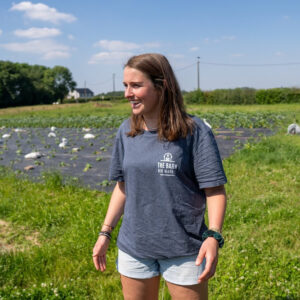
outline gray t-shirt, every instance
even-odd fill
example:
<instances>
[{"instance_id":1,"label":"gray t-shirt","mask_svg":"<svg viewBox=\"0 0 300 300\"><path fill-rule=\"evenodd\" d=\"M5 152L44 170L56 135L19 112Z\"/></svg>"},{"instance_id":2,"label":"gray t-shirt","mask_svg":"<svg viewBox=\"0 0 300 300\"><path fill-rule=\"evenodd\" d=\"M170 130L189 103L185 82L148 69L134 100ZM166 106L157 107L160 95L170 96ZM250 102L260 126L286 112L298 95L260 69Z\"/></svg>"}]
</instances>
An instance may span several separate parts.
<instances>
[{"instance_id":1,"label":"gray t-shirt","mask_svg":"<svg viewBox=\"0 0 300 300\"><path fill-rule=\"evenodd\" d=\"M125 134L130 131L130 120L124 121L118 130L112 155L109 179L117 181L125 181L126 200L123 219L117 242L118 247L123 251L138 258L153 258L158 259L197 254L202 243L201 238L202 234L207 228L204 222L204 217L206 206L206 198L203 188L220 186L227 182L216 142L212 132L200 118L192 117L196 125L193 134L172 142L158 140L158 133L154 131L146 131L142 134L134 137L129 137Z\"/></svg>"}]
</instances>

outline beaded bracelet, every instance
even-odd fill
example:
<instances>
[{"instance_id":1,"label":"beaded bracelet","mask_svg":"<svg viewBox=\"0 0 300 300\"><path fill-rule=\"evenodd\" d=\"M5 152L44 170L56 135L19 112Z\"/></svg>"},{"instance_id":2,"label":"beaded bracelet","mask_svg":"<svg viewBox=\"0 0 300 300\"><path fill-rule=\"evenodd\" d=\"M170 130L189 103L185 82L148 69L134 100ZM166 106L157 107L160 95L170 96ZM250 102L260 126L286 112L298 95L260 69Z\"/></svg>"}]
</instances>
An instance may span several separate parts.
<instances>
[{"instance_id":1,"label":"beaded bracelet","mask_svg":"<svg viewBox=\"0 0 300 300\"><path fill-rule=\"evenodd\" d=\"M106 236L110 241L111 239L111 234L107 231L100 231L99 234L99 236Z\"/></svg>"}]
</instances>

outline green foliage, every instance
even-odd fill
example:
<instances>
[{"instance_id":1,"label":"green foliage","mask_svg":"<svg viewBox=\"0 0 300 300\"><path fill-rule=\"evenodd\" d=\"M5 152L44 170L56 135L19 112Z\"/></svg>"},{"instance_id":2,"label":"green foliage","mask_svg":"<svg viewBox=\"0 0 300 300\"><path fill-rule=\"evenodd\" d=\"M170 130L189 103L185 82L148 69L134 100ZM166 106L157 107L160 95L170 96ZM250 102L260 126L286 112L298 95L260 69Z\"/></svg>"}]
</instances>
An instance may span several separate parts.
<instances>
[{"instance_id":1,"label":"green foliage","mask_svg":"<svg viewBox=\"0 0 300 300\"><path fill-rule=\"evenodd\" d=\"M62 101L67 94L69 90L73 90L76 84L73 80L71 72L67 68L60 66L56 66L52 69L44 66L23 64L6 61L0 61L0 108L4 107L26 105L45 104L55 102L59 100Z\"/></svg>"},{"instance_id":2,"label":"green foliage","mask_svg":"<svg viewBox=\"0 0 300 300\"><path fill-rule=\"evenodd\" d=\"M276 89L260 90L259 89L256 93L256 103L259 104L269 104L286 103L290 103L295 102L300 103L300 90L298 89L277 88Z\"/></svg>"},{"instance_id":3,"label":"green foliage","mask_svg":"<svg viewBox=\"0 0 300 300\"><path fill-rule=\"evenodd\" d=\"M184 95L185 102L188 104L198 103L199 104L210 104L216 105L226 104L224 105L233 104L244 104L242 105L251 104L266 104L289 103L300 103L300 89L292 88L282 88L266 89L256 90L252 88L238 88L234 89L217 89L212 91L208 91L202 92L196 90L196 91L189 92Z\"/></svg>"},{"instance_id":4,"label":"green foliage","mask_svg":"<svg viewBox=\"0 0 300 300\"><path fill-rule=\"evenodd\" d=\"M42 116L33 118L29 116L28 117L14 118L4 118L0 119L0 126L13 127L39 127L44 128L53 126L57 127L74 128L86 127L105 128L114 128L119 126L128 116L116 115L110 115L101 117L95 116L81 116L70 116L68 117L64 116L50 117L46 117Z\"/></svg>"},{"instance_id":5,"label":"green foliage","mask_svg":"<svg viewBox=\"0 0 300 300\"><path fill-rule=\"evenodd\" d=\"M40 127L44 128L53 126L60 127L67 127L80 128L84 127L105 128L117 128L124 120L130 116L130 106L126 103L117 102L104 103L98 105L91 103L78 104L70 106L65 105L59 107L53 106L32 107L28 108L8 109L0 111L0 127L3 126L15 128L16 127ZM292 123L300 121L295 118L295 114L300 110L300 106L296 104L288 104L280 106L270 105L266 107L257 105L241 106L214 106L190 104L188 107L188 112L199 117L204 118L215 128L222 126L229 128L241 127L250 128L268 128L288 125L288 122Z\"/></svg>"},{"instance_id":6,"label":"green foliage","mask_svg":"<svg viewBox=\"0 0 300 300\"><path fill-rule=\"evenodd\" d=\"M184 99L187 104L199 104L204 103L204 95L202 91L200 90L197 90L187 93L184 94Z\"/></svg>"}]
</instances>

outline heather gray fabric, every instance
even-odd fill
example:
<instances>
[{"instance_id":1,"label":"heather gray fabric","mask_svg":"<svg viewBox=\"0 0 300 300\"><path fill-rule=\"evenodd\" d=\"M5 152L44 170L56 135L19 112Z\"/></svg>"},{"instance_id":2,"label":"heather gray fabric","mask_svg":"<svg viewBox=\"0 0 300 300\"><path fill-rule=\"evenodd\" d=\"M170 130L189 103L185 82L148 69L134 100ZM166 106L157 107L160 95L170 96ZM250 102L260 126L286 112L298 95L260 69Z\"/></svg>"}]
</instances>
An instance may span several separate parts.
<instances>
[{"instance_id":1,"label":"heather gray fabric","mask_svg":"<svg viewBox=\"0 0 300 300\"><path fill-rule=\"evenodd\" d=\"M156 132L145 131L144 133L133 138L126 135L130 128L129 120L124 121L118 130L112 156L109 179L119 181L125 181L126 202L122 224L119 233L117 244L122 251L139 258L154 258L158 259L192 255L197 253L202 243L200 237L207 228L204 222L204 217L206 205L206 198L203 188L219 186L227 182L218 149L212 132L199 118L193 117L196 127L193 134L184 139L180 139L174 142L167 142L159 141Z\"/></svg>"}]
</instances>

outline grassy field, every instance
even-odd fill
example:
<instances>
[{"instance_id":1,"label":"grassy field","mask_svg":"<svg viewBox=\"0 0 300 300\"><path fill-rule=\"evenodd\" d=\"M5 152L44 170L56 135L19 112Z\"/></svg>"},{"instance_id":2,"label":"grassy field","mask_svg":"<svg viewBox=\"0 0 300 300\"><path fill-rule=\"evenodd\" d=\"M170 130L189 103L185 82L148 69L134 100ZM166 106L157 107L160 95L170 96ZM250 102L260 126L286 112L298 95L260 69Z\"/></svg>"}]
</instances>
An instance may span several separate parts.
<instances>
[{"instance_id":1,"label":"grassy field","mask_svg":"<svg viewBox=\"0 0 300 300\"><path fill-rule=\"evenodd\" d=\"M78 115L91 115L104 116L108 114L121 115L123 114L128 115L130 114L130 107L126 100L115 102L91 102L80 104L45 105L41 105L22 107L0 109L0 118L13 117L43 116L52 117L60 115L67 115L71 116ZM191 113L200 111L204 113L209 112L237 112L235 111L244 112L273 112L277 113L281 112L294 113L300 113L300 104L287 104L265 105L194 105L188 105L187 110Z\"/></svg>"},{"instance_id":2,"label":"grassy field","mask_svg":"<svg viewBox=\"0 0 300 300\"><path fill-rule=\"evenodd\" d=\"M8 169L0 168L0 241L1 245L0 266L0 299L122 299L119 277L115 269L116 249L115 244L118 228L114 232L108 255L108 270L102 274L94 270L91 253L100 225L104 218L110 195L70 185L63 185L59 174L45 174L43 183L35 183L18 177ZM224 161L224 166L229 181L227 185L228 201L227 213L224 227L225 247L221 250L216 276L209 282L210 299L300 299L300 261L299 248L300 216L299 211L300 179L300 136L286 136L286 127L282 127L275 136L263 139L257 144L246 144L243 149ZM288 117L285 122L294 117L297 121L300 117L300 105L267 106L268 111L275 113L287 113ZM63 114L81 113L79 107L66 106ZM244 107L223 107L224 112L244 112ZM161 290L160 299L171 299L166 288ZM92 104L84 104L81 109L92 114ZM114 108L100 108L112 112L116 109L121 113L123 103ZM208 112L218 111L221 107L200 107ZM263 106L252 106L253 111L258 113L263 111ZM16 115L26 117L27 112L20 109ZM63 108L56 108L51 113L55 115ZM10 117L15 117L16 111L10 110ZM189 107L190 111L201 109L196 107ZM43 109L35 114L46 112Z\"/></svg>"},{"instance_id":3,"label":"grassy field","mask_svg":"<svg viewBox=\"0 0 300 300\"><path fill-rule=\"evenodd\" d=\"M45 105L14 108L9 108L0 110L0 127L4 126L9 127L49 127L53 126L60 127L107 127L118 127L124 119L130 115L130 107L126 101L121 101L112 103L108 102L100 103L93 102L81 104ZM285 104L283 105L254 105L250 106L234 105L222 105L218 106L204 105L190 105L186 108L188 112L206 119L211 123L214 128L221 126L229 128L244 127L244 128L261 127L285 126L292 122L299 122L300 108L300 104Z\"/></svg>"}]
</instances>

